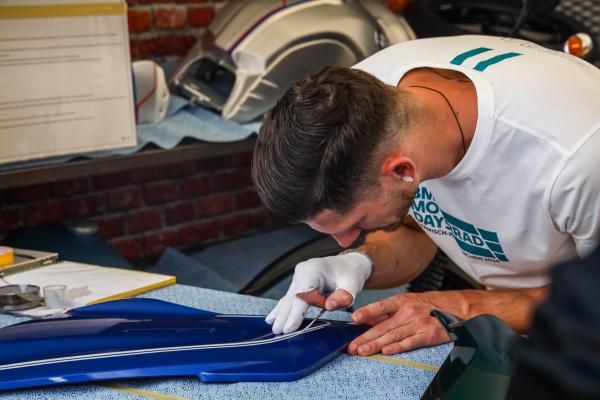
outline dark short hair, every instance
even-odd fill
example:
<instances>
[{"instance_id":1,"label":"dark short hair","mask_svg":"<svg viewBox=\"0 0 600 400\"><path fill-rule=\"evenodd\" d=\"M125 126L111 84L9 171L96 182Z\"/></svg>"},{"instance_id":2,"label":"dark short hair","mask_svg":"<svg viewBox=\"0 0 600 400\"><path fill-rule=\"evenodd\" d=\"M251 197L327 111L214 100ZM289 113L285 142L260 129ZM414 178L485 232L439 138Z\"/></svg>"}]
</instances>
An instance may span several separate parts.
<instances>
[{"instance_id":1,"label":"dark short hair","mask_svg":"<svg viewBox=\"0 0 600 400\"><path fill-rule=\"evenodd\" d=\"M276 215L288 222L306 221L327 208L342 213L349 211L356 203L362 188L367 180L379 144L393 129L393 121L397 120L397 96L395 88L388 86L373 76L361 70L335 66L325 68L292 85L263 120L254 151L252 174L257 191L265 206Z\"/></svg>"}]
</instances>

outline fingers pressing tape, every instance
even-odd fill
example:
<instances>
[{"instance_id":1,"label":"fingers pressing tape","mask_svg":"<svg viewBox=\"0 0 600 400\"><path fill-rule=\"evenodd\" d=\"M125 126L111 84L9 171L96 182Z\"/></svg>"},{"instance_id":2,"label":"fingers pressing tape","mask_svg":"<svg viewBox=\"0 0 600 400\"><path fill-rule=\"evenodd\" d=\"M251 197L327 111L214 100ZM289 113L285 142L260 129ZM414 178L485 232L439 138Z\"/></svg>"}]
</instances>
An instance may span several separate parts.
<instances>
[{"instance_id":1,"label":"fingers pressing tape","mask_svg":"<svg viewBox=\"0 0 600 400\"><path fill-rule=\"evenodd\" d=\"M283 328L287 321L289 314L290 307L289 302L287 298L281 300L286 303L285 304L275 318L274 322L272 326L272 332L275 334L280 334L283 332Z\"/></svg>"},{"instance_id":2,"label":"fingers pressing tape","mask_svg":"<svg viewBox=\"0 0 600 400\"><path fill-rule=\"evenodd\" d=\"M278 315L282 314L281 313L282 308L284 307L286 298L285 297L281 299L280 299L276 305L273 309L267 316L265 319L266 322L271 325L273 324Z\"/></svg>"},{"instance_id":3,"label":"fingers pressing tape","mask_svg":"<svg viewBox=\"0 0 600 400\"><path fill-rule=\"evenodd\" d=\"M301 324L304 318L304 315L308 308L308 304L300 299L294 299L290 313L285 324L283 328L283 333L289 333L297 330Z\"/></svg>"},{"instance_id":4,"label":"fingers pressing tape","mask_svg":"<svg viewBox=\"0 0 600 400\"><path fill-rule=\"evenodd\" d=\"M266 316L265 321L267 324L272 325L277 315L277 307L276 307Z\"/></svg>"}]
</instances>

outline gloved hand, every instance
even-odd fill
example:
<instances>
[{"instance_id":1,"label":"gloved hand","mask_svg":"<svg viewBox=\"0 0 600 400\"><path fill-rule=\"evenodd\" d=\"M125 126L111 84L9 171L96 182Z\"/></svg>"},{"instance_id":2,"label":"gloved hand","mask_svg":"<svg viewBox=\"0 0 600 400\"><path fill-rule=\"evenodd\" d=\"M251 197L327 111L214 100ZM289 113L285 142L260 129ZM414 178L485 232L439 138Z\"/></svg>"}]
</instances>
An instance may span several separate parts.
<instances>
[{"instance_id":1,"label":"gloved hand","mask_svg":"<svg viewBox=\"0 0 600 400\"><path fill-rule=\"evenodd\" d=\"M336 304L332 300L328 304L334 307L327 307L330 311L334 309L351 305L371 274L372 260L366 255L359 252L348 252L348 253L327 257L310 259L297 265L292 282L286 294L266 317L266 322L273 325L272 332L276 334L293 332L298 329L310 304L296 295L316 290L319 294L325 291L346 291L353 299L345 304ZM325 298L320 294L321 301L311 301L311 304L323 307ZM335 297L339 295L335 292L329 297Z\"/></svg>"}]
</instances>

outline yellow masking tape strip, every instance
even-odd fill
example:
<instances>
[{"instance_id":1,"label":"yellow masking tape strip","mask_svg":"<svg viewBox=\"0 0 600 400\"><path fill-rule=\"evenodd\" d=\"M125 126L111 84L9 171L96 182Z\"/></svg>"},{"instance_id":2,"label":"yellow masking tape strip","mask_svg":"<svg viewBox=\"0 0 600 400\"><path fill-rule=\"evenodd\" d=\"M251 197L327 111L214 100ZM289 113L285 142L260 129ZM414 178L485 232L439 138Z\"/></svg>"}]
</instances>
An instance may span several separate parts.
<instances>
[{"instance_id":1,"label":"yellow masking tape strip","mask_svg":"<svg viewBox=\"0 0 600 400\"><path fill-rule=\"evenodd\" d=\"M14 262L14 251L12 248L4 246L0 246L0 267L10 265Z\"/></svg>"},{"instance_id":2,"label":"yellow masking tape strip","mask_svg":"<svg viewBox=\"0 0 600 400\"><path fill-rule=\"evenodd\" d=\"M173 396L164 394L157 392L138 389L132 388L127 386L110 383L102 383L97 385L131 394L145 397L158 400L189 400L189 398L177 396Z\"/></svg>"},{"instance_id":3,"label":"yellow masking tape strip","mask_svg":"<svg viewBox=\"0 0 600 400\"><path fill-rule=\"evenodd\" d=\"M176 283L176 277L171 277L164 281L160 282L140 288L125 292L110 296L97 300L87 303L87 305L90 305L108 301L115 300L132 297L142 293L160 288L171 285Z\"/></svg>"},{"instance_id":4,"label":"yellow masking tape strip","mask_svg":"<svg viewBox=\"0 0 600 400\"><path fill-rule=\"evenodd\" d=\"M70 4L19 6L0 6L0 19L17 19L38 18L61 17L96 16L99 15L117 15L126 14L127 10L127 3L91 3L89 4Z\"/></svg>"},{"instance_id":5,"label":"yellow masking tape strip","mask_svg":"<svg viewBox=\"0 0 600 400\"><path fill-rule=\"evenodd\" d=\"M388 356L380 355L373 355L365 358L397 364L435 372L439 371L439 367L435 365L427 364L409 360L405 359Z\"/></svg>"}]
</instances>

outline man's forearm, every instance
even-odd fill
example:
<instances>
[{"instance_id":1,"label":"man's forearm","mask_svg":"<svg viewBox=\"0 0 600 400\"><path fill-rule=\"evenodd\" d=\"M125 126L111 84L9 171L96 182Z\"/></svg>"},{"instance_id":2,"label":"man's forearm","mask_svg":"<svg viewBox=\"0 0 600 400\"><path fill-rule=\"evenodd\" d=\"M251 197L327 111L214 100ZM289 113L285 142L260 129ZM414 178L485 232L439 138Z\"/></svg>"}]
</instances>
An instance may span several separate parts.
<instances>
[{"instance_id":1,"label":"man's forearm","mask_svg":"<svg viewBox=\"0 0 600 400\"><path fill-rule=\"evenodd\" d=\"M406 225L393 232L375 232L367 236L366 242L359 248L367 253L375 260L371 276L366 283L366 288L386 288L395 287L410 282L421 273L434 257L437 247L425 233L417 227L410 225Z\"/></svg>"},{"instance_id":2,"label":"man's forearm","mask_svg":"<svg viewBox=\"0 0 600 400\"><path fill-rule=\"evenodd\" d=\"M450 313L464 319L468 319L483 314L492 314L503 320L517 332L524 333L528 331L535 307L548 296L549 286L537 287L539 288L511 289L490 291L478 290L428 292L420 294L426 297L427 301L435 305L437 309Z\"/></svg>"}]
</instances>

